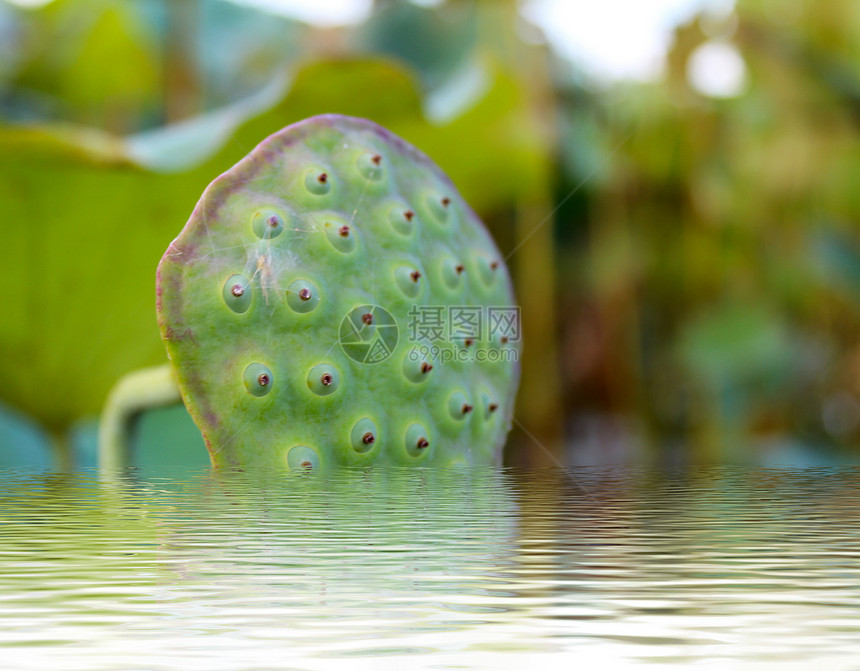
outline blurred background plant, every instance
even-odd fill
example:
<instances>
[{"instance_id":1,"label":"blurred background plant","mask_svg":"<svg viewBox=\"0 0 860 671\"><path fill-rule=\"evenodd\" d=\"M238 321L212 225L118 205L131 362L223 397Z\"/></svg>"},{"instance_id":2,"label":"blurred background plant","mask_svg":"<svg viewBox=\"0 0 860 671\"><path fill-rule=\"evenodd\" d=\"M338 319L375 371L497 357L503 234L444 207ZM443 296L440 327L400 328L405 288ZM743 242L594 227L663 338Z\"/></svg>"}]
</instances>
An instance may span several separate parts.
<instances>
[{"instance_id":1,"label":"blurred background plant","mask_svg":"<svg viewBox=\"0 0 860 671\"><path fill-rule=\"evenodd\" d=\"M719 462L805 464L857 459L860 434L860 132L860 5L852 0L666 0L590 3L559 0L335 1L308 4L286 0L0 0L0 211L7 282L0 339L0 464L89 465L94 459L94 422L109 388L122 373L166 360L154 320L154 269L167 244L180 230L205 186L269 133L316 112L339 112L372 118L422 148L438 162L489 225L512 266L524 319L523 380L508 460L518 465ZM206 462L205 450L184 412L173 409L145 416L139 425L139 463Z\"/></svg>"}]
</instances>

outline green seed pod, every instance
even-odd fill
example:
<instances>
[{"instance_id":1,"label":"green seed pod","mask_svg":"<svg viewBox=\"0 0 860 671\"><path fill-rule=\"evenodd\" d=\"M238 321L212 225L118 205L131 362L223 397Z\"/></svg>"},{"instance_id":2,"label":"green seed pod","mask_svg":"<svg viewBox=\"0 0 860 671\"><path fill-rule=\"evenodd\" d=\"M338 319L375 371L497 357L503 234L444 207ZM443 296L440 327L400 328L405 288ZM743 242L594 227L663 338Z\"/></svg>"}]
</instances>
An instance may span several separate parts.
<instances>
[{"instance_id":1,"label":"green seed pod","mask_svg":"<svg viewBox=\"0 0 860 671\"><path fill-rule=\"evenodd\" d=\"M507 268L488 232L441 170L423 153L370 121L325 114L294 124L271 136L209 186L158 268L159 325L184 401L207 442L214 465L309 470L369 464L441 466L500 463L519 376L520 339L489 330L489 310L512 309L516 305ZM469 338L450 328L457 311L479 311L483 332Z\"/></svg>"}]
</instances>

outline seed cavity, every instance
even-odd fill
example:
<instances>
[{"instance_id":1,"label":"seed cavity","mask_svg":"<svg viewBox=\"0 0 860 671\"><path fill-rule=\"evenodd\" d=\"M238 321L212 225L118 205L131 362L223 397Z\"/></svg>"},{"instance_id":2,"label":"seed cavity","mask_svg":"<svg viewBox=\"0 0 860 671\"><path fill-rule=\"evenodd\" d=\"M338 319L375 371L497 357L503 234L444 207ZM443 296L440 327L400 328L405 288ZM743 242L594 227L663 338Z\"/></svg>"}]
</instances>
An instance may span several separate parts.
<instances>
[{"instance_id":1,"label":"seed cavity","mask_svg":"<svg viewBox=\"0 0 860 671\"><path fill-rule=\"evenodd\" d=\"M488 421L491 420L499 409L499 404L495 399L486 393L482 393L481 398L481 406L483 410L483 419Z\"/></svg>"},{"instance_id":2,"label":"seed cavity","mask_svg":"<svg viewBox=\"0 0 860 671\"><path fill-rule=\"evenodd\" d=\"M420 271L411 266L401 266L396 268L394 273L395 281L398 287L403 294L408 297L413 298L419 294L421 285L419 281L421 277Z\"/></svg>"},{"instance_id":3,"label":"seed cavity","mask_svg":"<svg viewBox=\"0 0 860 671\"><path fill-rule=\"evenodd\" d=\"M365 417L358 421L352 428L350 437L351 439L351 445L354 450L359 453L365 453L370 452L378 441L379 432L375 423L372 419Z\"/></svg>"},{"instance_id":4,"label":"seed cavity","mask_svg":"<svg viewBox=\"0 0 860 671\"><path fill-rule=\"evenodd\" d=\"M302 445L296 445L288 450L286 459L288 467L292 470L302 472L318 470L320 467L320 458L317 452L312 448Z\"/></svg>"},{"instance_id":5,"label":"seed cavity","mask_svg":"<svg viewBox=\"0 0 860 671\"><path fill-rule=\"evenodd\" d=\"M240 314L245 312L249 309L252 299L252 294L248 278L243 275L236 274L229 277L223 286L222 293L222 297L229 308L234 312Z\"/></svg>"},{"instance_id":6,"label":"seed cavity","mask_svg":"<svg viewBox=\"0 0 860 671\"><path fill-rule=\"evenodd\" d=\"M322 396L326 396L335 392L339 386L339 375L337 370L330 364L319 364L311 369L307 377L307 382L308 386L313 393Z\"/></svg>"},{"instance_id":7,"label":"seed cavity","mask_svg":"<svg viewBox=\"0 0 860 671\"><path fill-rule=\"evenodd\" d=\"M355 307L347 316L341 326L340 336L342 344L346 344L351 347L362 345L362 349L367 349L376 339L377 328L376 321L380 321L382 332L386 338L390 338L391 324L387 323L386 313L380 309L380 320L374 319L374 314L379 306L365 305ZM377 343L381 346L388 345L387 339L385 343Z\"/></svg>"},{"instance_id":8,"label":"seed cavity","mask_svg":"<svg viewBox=\"0 0 860 671\"><path fill-rule=\"evenodd\" d=\"M300 313L307 313L313 311L320 304L320 294L319 290L314 283L304 279L297 279L288 286L287 293L287 302L291 310Z\"/></svg>"},{"instance_id":9,"label":"seed cavity","mask_svg":"<svg viewBox=\"0 0 860 671\"><path fill-rule=\"evenodd\" d=\"M307 190L312 194L319 196L329 193L331 189L331 181L328 172L315 168L310 168L305 174L304 183Z\"/></svg>"},{"instance_id":10,"label":"seed cavity","mask_svg":"<svg viewBox=\"0 0 860 671\"><path fill-rule=\"evenodd\" d=\"M410 236L414 229L414 222L413 224L414 212L406 208L401 204L396 204L388 210L388 221L393 230L398 234L402 236Z\"/></svg>"},{"instance_id":11,"label":"seed cavity","mask_svg":"<svg viewBox=\"0 0 860 671\"><path fill-rule=\"evenodd\" d=\"M343 253L350 253L355 249L356 243L356 237L355 230L338 216L332 215L324 219L323 228L326 233L326 237L334 248Z\"/></svg>"},{"instance_id":12,"label":"seed cavity","mask_svg":"<svg viewBox=\"0 0 860 671\"><path fill-rule=\"evenodd\" d=\"M356 164L360 173L366 178L370 180L377 181L381 180L383 176L382 159L381 155L374 153L364 153L358 157Z\"/></svg>"},{"instance_id":13,"label":"seed cavity","mask_svg":"<svg viewBox=\"0 0 860 671\"><path fill-rule=\"evenodd\" d=\"M283 216L276 212L271 210L259 210L253 215L251 223L254 232L260 239L273 239L282 233L285 226Z\"/></svg>"},{"instance_id":14,"label":"seed cavity","mask_svg":"<svg viewBox=\"0 0 860 671\"><path fill-rule=\"evenodd\" d=\"M264 396L270 392L272 387L273 381L272 373L269 368L262 364L258 363L251 363L246 368L243 375L243 382L247 392L256 397L260 397Z\"/></svg>"},{"instance_id":15,"label":"seed cavity","mask_svg":"<svg viewBox=\"0 0 860 671\"><path fill-rule=\"evenodd\" d=\"M430 192L426 195L425 200L426 209L429 211L432 220L441 225L448 224L451 212L450 203L450 198L441 196L437 193Z\"/></svg>"},{"instance_id":16,"label":"seed cavity","mask_svg":"<svg viewBox=\"0 0 860 671\"><path fill-rule=\"evenodd\" d=\"M464 393L460 391L456 391L448 397L448 410L451 417L458 421L463 419L473 410L473 406Z\"/></svg>"},{"instance_id":17,"label":"seed cavity","mask_svg":"<svg viewBox=\"0 0 860 671\"><path fill-rule=\"evenodd\" d=\"M457 269L463 267L457 264L453 257L446 254L442 258L437 267L440 278L441 277L442 283L446 288L452 291L458 289L462 284L463 280L461 273L462 271Z\"/></svg>"},{"instance_id":18,"label":"seed cavity","mask_svg":"<svg viewBox=\"0 0 860 671\"><path fill-rule=\"evenodd\" d=\"M433 365L426 360L418 359L413 360L414 356L413 352L408 352L404 358L403 363L403 372L405 377L410 381L417 384L423 383L431 377L430 373L433 369Z\"/></svg>"},{"instance_id":19,"label":"seed cavity","mask_svg":"<svg viewBox=\"0 0 860 671\"><path fill-rule=\"evenodd\" d=\"M408 428L406 432L404 441L406 450L411 456L416 457L427 452L430 445L430 435L426 428L421 423L413 423Z\"/></svg>"},{"instance_id":20,"label":"seed cavity","mask_svg":"<svg viewBox=\"0 0 860 671\"><path fill-rule=\"evenodd\" d=\"M499 261L495 260L491 260L480 252L475 255L475 265L478 270L478 275L485 286L490 287L495 283L498 273L496 272L500 265Z\"/></svg>"}]
</instances>

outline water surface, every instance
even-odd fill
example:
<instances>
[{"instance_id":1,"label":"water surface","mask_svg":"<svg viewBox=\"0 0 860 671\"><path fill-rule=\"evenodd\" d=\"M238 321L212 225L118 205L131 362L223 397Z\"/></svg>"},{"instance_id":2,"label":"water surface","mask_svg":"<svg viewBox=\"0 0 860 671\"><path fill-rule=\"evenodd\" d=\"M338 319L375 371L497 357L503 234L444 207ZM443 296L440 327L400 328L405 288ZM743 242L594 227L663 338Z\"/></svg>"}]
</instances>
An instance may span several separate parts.
<instances>
[{"instance_id":1,"label":"water surface","mask_svg":"<svg viewBox=\"0 0 860 671\"><path fill-rule=\"evenodd\" d=\"M626 668L773 668L860 669L860 468L795 470L695 469L691 470L581 469L566 471L462 470L444 472L401 470L274 476L213 472L207 469L151 472L57 474L20 470L0 470L0 525L0 646L5 669L124 669L371 669Z\"/></svg>"}]
</instances>

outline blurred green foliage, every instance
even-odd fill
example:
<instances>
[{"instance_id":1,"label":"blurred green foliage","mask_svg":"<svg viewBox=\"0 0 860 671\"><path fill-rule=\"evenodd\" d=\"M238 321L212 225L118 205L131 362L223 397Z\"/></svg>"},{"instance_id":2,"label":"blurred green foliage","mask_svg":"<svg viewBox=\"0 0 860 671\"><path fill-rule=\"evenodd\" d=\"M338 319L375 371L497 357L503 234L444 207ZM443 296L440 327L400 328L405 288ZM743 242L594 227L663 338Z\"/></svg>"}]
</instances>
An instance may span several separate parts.
<instances>
[{"instance_id":1,"label":"blurred green foliage","mask_svg":"<svg viewBox=\"0 0 860 671\"><path fill-rule=\"evenodd\" d=\"M757 445L794 436L812 446L853 446L860 437L860 339L860 284L860 133L860 6L848 0L825 3L739 0L735 13L719 23L704 15L677 30L664 79L652 84L624 87L593 97L568 76L561 85L567 138L566 190L619 145L602 175L587 184L574 209L562 214L565 300L573 308L564 336L571 406L634 416L658 447L680 437L695 459L755 461ZM690 57L700 45L716 41L733 43L744 57L747 84L742 94L725 100L698 94L687 75ZM847 397L853 402L840 405L834 422L832 399Z\"/></svg>"},{"instance_id":2,"label":"blurred green foliage","mask_svg":"<svg viewBox=\"0 0 860 671\"><path fill-rule=\"evenodd\" d=\"M750 460L776 439L850 451L860 438L860 48L860 5L852 0L739 0L731 17L700 16L676 31L663 78L653 82L595 86L581 70L524 41L514 0L450 0L434 10L391 0L378 0L372 18L354 29L322 30L217 0L57 0L35 11L0 3L0 185L5 268L13 280L0 326L0 399L61 435L74 421L97 412L109 387L124 371L165 360L153 317L153 268L207 184L271 132L312 113L339 112L369 117L423 148L448 172L511 256L525 317L526 357L518 420L560 459L563 443L578 449L577 417L632 418L634 440L656 459L680 441L687 459ZM743 55L747 83L739 96L722 99L705 96L690 84L689 63L698 46L731 43ZM560 409L568 419L566 444L555 440L552 426Z\"/></svg>"},{"instance_id":3,"label":"blurred green foliage","mask_svg":"<svg viewBox=\"0 0 860 671\"><path fill-rule=\"evenodd\" d=\"M0 22L9 52L6 59L7 67L0 69L0 98L4 117L11 120L64 121L97 127L108 132L127 134L211 110L251 94L270 81L277 71L301 56L310 33L306 26L285 18L253 11L224 0L56 0L31 11L0 3Z\"/></svg>"}]
</instances>

